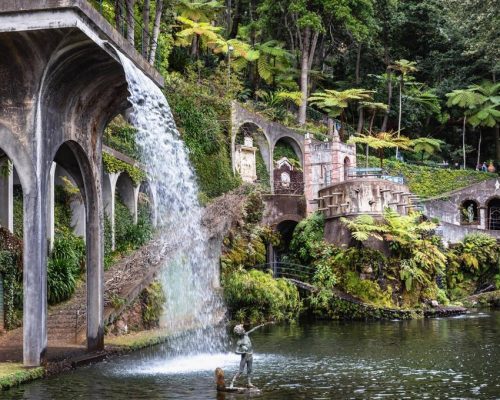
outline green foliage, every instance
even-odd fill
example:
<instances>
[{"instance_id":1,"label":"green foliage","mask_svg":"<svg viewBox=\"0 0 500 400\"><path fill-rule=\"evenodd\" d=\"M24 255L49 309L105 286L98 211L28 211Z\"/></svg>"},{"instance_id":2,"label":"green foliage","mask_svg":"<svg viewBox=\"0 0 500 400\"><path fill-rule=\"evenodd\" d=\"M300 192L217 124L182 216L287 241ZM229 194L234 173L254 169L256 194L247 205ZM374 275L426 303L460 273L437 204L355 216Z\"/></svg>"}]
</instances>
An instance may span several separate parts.
<instances>
[{"instance_id":1,"label":"green foliage","mask_svg":"<svg viewBox=\"0 0 500 400\"><path fill-rule=\"evenodd\" d=\"M486 234L479 233L466 235L461 243L459 243L450 250L448 254L449 261L446 271L446 282L452 298L456 299L464 297L484 287L491 286L497 286L500 269L500 246L497 244L496 239Z\"/></svg>"},{"instance_id":2,"label":"green foliage","mask_svg":"<svg viewBox=\"0 0 500 400\"><path fill-rule=\"evenodd\" d=\"M264 226L249 224L245 224L240 230L231 232L224 240L224 251L221 260L222 269L223 273L230 273L240 268L251 268L257 265L264 264L266 261L267 244L271 244L276 247L279 243L279 235L268 226Z\"/></svg>"},{"instance_id":3,"label":"green foliage","mask_svg":"<svg viewBox=\"0 0 500 400\"><path fill-rule=\"evenodd\" d=\"M146 174L143 170L135 166L129 164L123 161L118 159L110 154L103 152L102 157L105 170L109 173L114 173L123 172L127 173L135 185L139 185L145 178Z\"/></svg>"},{"instance_id":4,"label":"green foliage","mask_svg":"<svg viewBox=\"0 0 500 400\"><path fill-rule=\"evenodd\" d=\"M256 151L256 171L257 179L259 183L262 187L266 189L270 189L270 177L267 168L260 151Z\"/></svg>"},{"instance_id":5,"label":"green foliage","mask_svg":"<svg viewBox=\"0 0 500 400\"><path fill-rule=\"evenodd\" d=\"M13 217L14 223L14 234L19 238L23 238L24 221L23 214L24 216L23 203L24 201L22 192L21 185L14 185L13 202L14 213Z\"/></svg>"},{"instance_id":6,"label":"green foliage","mask_svg":"<svg viewBox=\"0 0 500 400\"><path fill-rule=\"evenodd\" d=\"M472 170L460 170L440 168L435 167L409 164L393 160L389 160L384 163L384 168L389 175L404 177L412 193L414 193L424 198L433 197L483 181L498 176L494 174ZM379 165L374 157L369 157L369 166L376 167ZM364 165L365 157L358 154L358 162Z\"/></svg>"},{"instance_id":7,"label":"green foliage","mask_svg":"<svg viewBox=\"0 0 500 400\"><path fill-rule=\"evenodd\" d=\"M140 207L137 224L134 224L133 216L129 210L117 194L115 204L115 250L119 253L121 253L136 249L147 243L152 237L153 230L146 207Z\"/></svg>"},{"instance_id":8,"label":"green foliage","mask_svg":"<svg viewBox=\"0 0 500 400\"><path fill-rule=\"evenodd\" d=\"M229 135L230 103L222 97L212 94L218 87L202 87L199 82L195 83L180 80L170 82L171 87L166 94L178 127L184 141L189 150L190 159L195 169L201 191L210 198L216 197L237 187L240 183L239 179L235 177L232 171L229 149Z\"/></svg>"},{"instance_id":9,"label":"green foliage","mask_svg":"<svg viewBox=\"0 0 500 400\"><path fill-rule=\"evenodd\" d=\"M313 259L317 245L323 240L324 222L324 218L322 213L316 213L299 222L294 231L293 237L290 246L290 255L300 264L305 265L309 265Z\"/></svg>"},{"instance_id":10,"label":"green foliage","mask_svg":"<svg viewBox=\"0 0 500 400\"><path fill-rule=\"evenodd\" d=\"M115 118L106 128L104 132L103 139L104 144L128 156L137 160L140 160L140 151L135 140L137 129L134 127L126 123L121 116Z\"/></svg>"},{"instance_id":11,"label":"green foliage","mask_svg":"<svg viewBox=\"0 0 500 400\"><path fill-rule=\"evenodd\" d=\"M65 300L69 299L76 289L77 282L85 268L85 244L82 238L75 235L69 230L63 229L57 231L55 238L53 249L50 254L48 260L47 274L48 300L49 304L55 304Z\"/></svg>"},{"instance_id":12,"label":"green foliage","mask_svg":"<svg viewBox=\"0 0 500 400\"><path fill-rule=\"evenodd\" d=\"M0 276L3 280L4 298L3 296L4 308L4 321L6 329L12 329L18 326L20 322L16 310L22 307L22 241L5 229L0 227Z\"/></svg>"},{"instance_id":13,"label":"green foliage","mask_svg":"<svg viewBox=\"0 0 500 400\"><path fill-rule=\"evenodd\" d=\"M292 284L286 280L282 279L275 279L268 273L256 270L247 271L243 270L238 270L231 274L225 276L223 282L225 301L232 315L233 319L241 323L245 322L254 323L271 320L280 321L291 321L297 318L301 310L302 306L299 296L298 289Z\"/></svg>"},{"instance_id":14,"label":"green foliage","mask_svg":"<svg viewBox=\"0 0 500 400\"><path fill-rule=\"evenodd\" d=\"M142 296L142 316L145 327L149 329L153 328L158 326L160 318L163 312L163 309L166 299L162 285L159 281L155 281L148 287L143 291Z\"/></svg>"},{"instance_id":15,"label":"green foliage","mask_svg":"<svg viewBox=\"0 0 500 400\"><path fill-rule=\"evenodd\" d=\"M247 197L245 205L245 221L248 223L258 223L262 219L265 207L264 203L262 199L262 195L260 191L254 189Z\"/></svg>"}]
</instances>

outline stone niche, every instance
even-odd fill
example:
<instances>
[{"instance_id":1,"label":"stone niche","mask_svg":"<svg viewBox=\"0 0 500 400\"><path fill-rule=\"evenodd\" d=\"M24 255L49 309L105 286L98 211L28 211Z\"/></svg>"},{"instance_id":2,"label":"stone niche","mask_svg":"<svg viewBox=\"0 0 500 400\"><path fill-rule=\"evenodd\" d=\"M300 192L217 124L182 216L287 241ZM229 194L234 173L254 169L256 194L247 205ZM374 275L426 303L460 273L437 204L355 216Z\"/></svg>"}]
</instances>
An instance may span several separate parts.
<instances>
[{"instance_id":1,"label":"stone niche","mask_svg":"<svg viewBox=\"0 0 500 400\"><path fill-rule=\"evenodd\" d=\"M303 194L303 171L294 167L286 157L284 157L275 162L275 167L273 172L274 180L274 194Z\"/></svg>"},{"instance_id":2,"label":"stone niche","mask_svg":"<svg viewBox=\"0 0 500 400\"><path fill-rule=\"evenodd\" d=\"M252 183L257 180L256 165L256 154L257 148L253 146L253 138L248 136L244 138L244 145L236 145L235 154L235 163L237 172L239 173L243 181L246 182Z\"/></svg>"}]
</instances>

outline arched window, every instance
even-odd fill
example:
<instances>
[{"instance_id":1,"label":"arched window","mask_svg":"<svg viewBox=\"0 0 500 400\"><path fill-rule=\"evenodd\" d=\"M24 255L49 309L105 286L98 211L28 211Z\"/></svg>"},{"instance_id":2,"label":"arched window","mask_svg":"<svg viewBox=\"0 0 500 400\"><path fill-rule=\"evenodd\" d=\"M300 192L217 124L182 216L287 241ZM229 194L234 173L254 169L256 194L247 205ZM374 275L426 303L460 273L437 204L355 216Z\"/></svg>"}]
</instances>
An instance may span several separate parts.
<instances>
[{"instance_id":1,"label":"arched window","mask_svg":"<svg viewBox=\"0 0 500 400\"><path fill-rule=\"evenodd\" d=\"M466 200L461 204L460 211L460 221L462 225L479 225L479 210L478 203L474 200Z\"/></svg>"},{"instance_id":2,"label":"arched window","mask_svg":"<svg viewBox=\"0 0 500 400\"><path fill-rule=\"evenodd\" d=\"M487 202L487 225L488 229L493 230L500 230L500 198L494 198Z\"/></svg>"}]
</instances>

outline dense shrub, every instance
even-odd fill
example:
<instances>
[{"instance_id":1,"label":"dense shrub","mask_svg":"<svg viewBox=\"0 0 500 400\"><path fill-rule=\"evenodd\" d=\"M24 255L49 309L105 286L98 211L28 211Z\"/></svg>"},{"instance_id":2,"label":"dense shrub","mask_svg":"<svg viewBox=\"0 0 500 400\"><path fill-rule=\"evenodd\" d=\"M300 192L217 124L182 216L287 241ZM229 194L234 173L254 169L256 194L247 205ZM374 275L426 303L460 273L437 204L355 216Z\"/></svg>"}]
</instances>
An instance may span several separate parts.
<instances>
[{"instance_id":1,"label":"dense shrub","mask_svg":"<svg viewBox=\"0 0 500 400\"><path fill-rule=\"evenodd\" d=\"M115 250L118 252L124 252L136 249L142 246L150 240L152 236L153 230L146 207L140 207L139 211L137 224L134 224L133 216L129 210L117 194L115 204Z\"/></svg>"},{"instance_id":2,"label":"dense shrub","mask_svg":"<svg viewBox=\"0 0 500 400\"><path fill-rule=\"evenodd\" d=\"M316 213L299 222L294 231L292 240L290 244L290 253L292 261L305 265L309 265L313 260L317 245L321 243L323 239L324 229L324 218L322 213Z\"/></svg>"},{"instance_id":3,"label":"dense shrub","mask_svg":"<svg viewBox=\"0 0 500 400\"><path fill-rule=\"evenodd\" d=\"M241 182L234 175L232 171L230 153L230 101L224 98L212 95L210 88L198 82L190 83L186 81L174 79L168 82L166 94L179 130L190 154L190 159L196 172L200 189L210 198L216 197L238 186Z\"/></svg>"},{"instance_id":4,"label":"dense shrub","mask_svg":"<svg viewBox=\"0 0 500 400\"><path fill-rule=\"evenodd\" d=\"M286 280L282 279L274 279L271 274L256 270L247 271L243 270L239 270L224 277L224 298L234 320L242 323L247 322L254 323L269 320L281 321L286 320L290 321L298 317L302 306L299 296L298 289L292 284Z\"/></svg>"},{"instance_id":5,"label":"dense shrub","mask_svg":"<svg viewBox=\"0 0 500 400\"><path fill-rule=\"evenodd\" d=\"M47 276L48 294L48 300L49 304L55 304L65 300L69 299L75 290L78 278L80 277L85 268L85 244L83 238L76 236L69 230L61 230L57 232L54 242L54 246L48 258Z\"/></svg>"},{"instance_id":6,"label":"dense shrub","mask_svg":"<svg viewBox=\"0 0 500 400\"><path fill-rule=\"evenodd\" d=\"M144 325L148 329L154 328L158 326L160 318L163 312L163 309L166 299L161 283L159 281L155 281L148 287L143 291L141 295L142 305L142 317Z\"/></svg>"},{"instance_id":7,"label":"dense shrub","mask_svg":"<svg viewBox=\"0 0 500 400\"><path fill-rule=\"evenodd\" d=\"M118 116L107 126L104 132L103 139L104 144L127 155L132 158L140 161L140 150L137 145L135 140L137 129L124 121L123 117Z\"/></svg>"},{"instance_id":8,"label":"dense shrub","mask_svg":"<svg viewBox=\"0 0 500 400\"><path fill-rule=\"evenodd\" d=\"M500 247L497 243L496 239L486 234L480 233L466 235L463 241L452 248L448 253L449 260L446 271L446 284L452 299L458 299L471 294L478 290L487 289L500 288Z\"/></svg>"}]
</instances>

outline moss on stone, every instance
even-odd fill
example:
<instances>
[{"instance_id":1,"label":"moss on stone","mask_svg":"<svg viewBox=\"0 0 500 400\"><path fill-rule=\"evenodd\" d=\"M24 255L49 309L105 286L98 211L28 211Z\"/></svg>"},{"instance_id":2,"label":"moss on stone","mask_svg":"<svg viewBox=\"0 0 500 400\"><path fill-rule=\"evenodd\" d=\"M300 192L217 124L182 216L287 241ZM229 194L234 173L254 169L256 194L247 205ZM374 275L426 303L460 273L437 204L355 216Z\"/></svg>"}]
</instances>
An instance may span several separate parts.
<instances>
[{"instance_id":1,"label":"moss on stone","mask_svg":"<svg viewBox=\"0 0 500 400\"><path fill-rule=\"evenodd\" d=\"M45 376L45 368L41 367L33 368L26 368L20 363L0 363L0 390L6 390L13 387L18 386L19 384L41 378Z\"/></svg>"}]
</instances>

